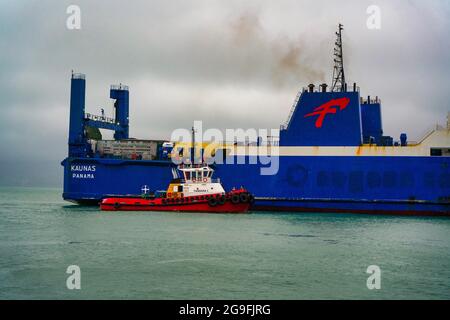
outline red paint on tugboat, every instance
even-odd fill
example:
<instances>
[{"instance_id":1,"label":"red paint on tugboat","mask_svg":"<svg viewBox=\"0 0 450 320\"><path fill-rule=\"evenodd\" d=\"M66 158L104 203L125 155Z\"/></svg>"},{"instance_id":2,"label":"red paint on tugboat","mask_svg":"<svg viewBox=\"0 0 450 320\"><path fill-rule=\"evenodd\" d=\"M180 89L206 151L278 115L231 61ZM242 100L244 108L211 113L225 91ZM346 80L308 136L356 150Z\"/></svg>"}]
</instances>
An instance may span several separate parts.
<instances>
[{"instance_id":1,"label":"red paint on tugboat","mask_svg":"<svg viewBox=\"0 0 450 320\"><path fill-rule=\"evenodd\" d=\"M223 194L218 194L195 196L172 198L162 198L148 199L136 197L137 198L107 198L103 199L100 205L101 210L108 211L164 211L187 212L225 213L245 213L249 210L250 206L253 201L253 196L244 189L239 189Z\"/></svg>"}]
</instances>

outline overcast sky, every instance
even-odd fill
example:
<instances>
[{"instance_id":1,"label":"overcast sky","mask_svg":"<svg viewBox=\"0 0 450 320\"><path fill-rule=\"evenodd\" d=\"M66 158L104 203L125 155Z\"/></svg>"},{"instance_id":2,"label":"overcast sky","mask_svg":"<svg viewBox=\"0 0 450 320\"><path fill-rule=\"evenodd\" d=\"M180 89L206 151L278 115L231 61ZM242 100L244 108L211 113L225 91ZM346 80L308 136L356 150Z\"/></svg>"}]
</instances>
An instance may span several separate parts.
<instances>
[{"instance_id":1,"label":"overcast sky","mask_svg":"<svg viewBox=\"0 0 450 320\"><path fill-rule=\"evenodd\" d=\"M309 83L330 82L332 74L332 54L336 27L339 22L344 24L344 48L347 82L358 82L362 95L378 96L382 99L384 132L397 138L402 131L414 140L436 122L444 123L450 101L450 0L305 1L301 0L256 1L170 1L41 1L0 0L0 89L1 96L0 137L0 185L49 186L62 186L62 168L59 163L66 156L69 113L70 75L72 69L86 74L87 86L86 110L98 114L102 105L108 115L112 113L112 103L109 97L109 85L120 82L130 86L130 136L140 138L169 138L173 129L191 126L194 120L204 120L204 128L278 128L286 119L297 91ZM81 30L66 29L67 7L75 3L81 8ZM381 8L381 30L370 30L366 27L367 7L374 4Z\"/></svg>"}]
</instances>

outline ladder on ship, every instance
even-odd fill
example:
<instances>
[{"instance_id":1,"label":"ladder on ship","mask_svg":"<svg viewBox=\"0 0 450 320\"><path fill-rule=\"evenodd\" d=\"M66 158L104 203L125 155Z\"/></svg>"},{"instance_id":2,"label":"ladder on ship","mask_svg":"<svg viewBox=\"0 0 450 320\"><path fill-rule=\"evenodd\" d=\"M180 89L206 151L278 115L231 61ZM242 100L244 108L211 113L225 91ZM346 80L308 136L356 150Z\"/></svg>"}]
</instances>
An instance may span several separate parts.
<instances>
[{"instance_id":1,"label":"ladder on ship","mask_svg":"<svg viewBox=\"0 0 450 320\"><path fill-rule=\"evenodd\" d=\"M282 127L282 129L287 129L288 127L294 112L300 99L301 93L303 92L299 91L297 94L286 121Z\"/></svg>"}]
</instances>

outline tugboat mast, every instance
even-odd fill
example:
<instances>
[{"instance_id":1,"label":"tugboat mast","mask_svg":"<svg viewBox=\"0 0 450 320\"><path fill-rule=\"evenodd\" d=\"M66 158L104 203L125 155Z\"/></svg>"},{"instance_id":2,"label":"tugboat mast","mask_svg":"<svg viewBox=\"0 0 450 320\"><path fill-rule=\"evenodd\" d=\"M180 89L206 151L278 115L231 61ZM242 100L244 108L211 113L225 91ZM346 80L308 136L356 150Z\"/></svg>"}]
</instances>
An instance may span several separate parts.
<instances>
[{"instance_id":1,"label":"tugboat mast","mask_svg":"<svg viewBox=\"0 0 450 320\"><path fill-rule=\"evenodd\" d=\"M195 136L196 131L194 127L194 125L191 129L192 137L192 144L191 153L191 157L190 162L191 160L191 165L197 164L201 164L203 163L203 159L202 157L198 158L196 152L197 154L197 150ZM200 155L202 150L200 148Z\"/></svg>"},{"instance_id":2,"label":"tugboat mast","mask_svg":"<svg viewBox=\"0 0 450 320\"><path fill-rule=\"evenodd\" d=\"M195 162L195 153L196 149L195 144L195 130L194 125L191 129L192 137L192 141L191 158L191 164L193 165Z\"/></svg>"},{"instance_id":3,"label":"tugboat mast","mask_svg":"<svg viewBox=\"0 0 450 320\"><path fill-rule=\"evenodd\" d=\"M331 92L342 92L346 90L346 86L344 70L342 36L343 25L339 24L338 32L336 32L337 39L335 43L334 54L334 66Z\"/></svg>"}]
</instances>

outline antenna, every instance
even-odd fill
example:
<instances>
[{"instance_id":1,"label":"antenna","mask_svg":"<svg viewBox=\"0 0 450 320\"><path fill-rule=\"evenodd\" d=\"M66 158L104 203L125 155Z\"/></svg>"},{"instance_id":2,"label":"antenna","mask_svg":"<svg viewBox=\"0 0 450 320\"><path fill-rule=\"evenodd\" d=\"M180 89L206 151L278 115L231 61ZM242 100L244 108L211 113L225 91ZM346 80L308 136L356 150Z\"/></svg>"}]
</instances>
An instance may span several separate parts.
<instances>
[{"instance_id":1,"label":"antenna","mask_svg":"<svg viewBox=\"0 0 450 320\"><path fill-rule=\"evenodd\" d=\"M345 80L344 67L343 54L342 35L343 25L339 24L338 32L336 32L337 39L335 43L334 54L334 66L331 92L341 92L345 91L345 84L346 84Z\"/></svg>"},{"instance_id":2,"label":"antenna","mask_svg":"<svg viewBox=\"0 0 450 320\"><path fill-rule=\"evenodd\" d=\"M191 130L192 130L192 141L191 158L191 164L194 164L195 162L195 153L196 149L195 144L195 130L194 125Z\"/></svg>"}]
</instances>

